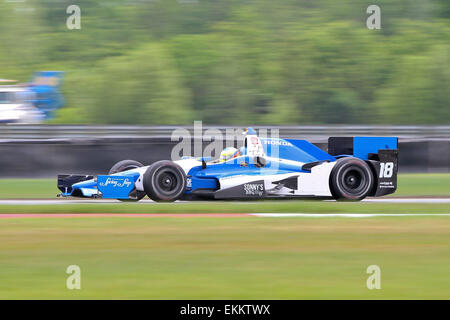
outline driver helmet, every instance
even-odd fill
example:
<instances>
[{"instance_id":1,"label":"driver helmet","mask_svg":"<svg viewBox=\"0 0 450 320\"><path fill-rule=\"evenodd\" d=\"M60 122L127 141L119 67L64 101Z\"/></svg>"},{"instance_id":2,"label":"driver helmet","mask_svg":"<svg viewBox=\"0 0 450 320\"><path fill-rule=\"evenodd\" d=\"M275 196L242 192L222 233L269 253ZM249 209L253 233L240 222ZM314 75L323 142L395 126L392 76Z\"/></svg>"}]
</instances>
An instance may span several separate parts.
<instances>
[{"instance_id":1,"label":"driver helmet","mask_svg":"<svg viewBox=\"0 0 450 320\"><path fill-rule=\"evenodd\" d=\"M236 157L240 154L239 150L233 147L227 147L221 152L220 157L220 162L224 162L228 160Z\"/></svg>"}]
</instances>

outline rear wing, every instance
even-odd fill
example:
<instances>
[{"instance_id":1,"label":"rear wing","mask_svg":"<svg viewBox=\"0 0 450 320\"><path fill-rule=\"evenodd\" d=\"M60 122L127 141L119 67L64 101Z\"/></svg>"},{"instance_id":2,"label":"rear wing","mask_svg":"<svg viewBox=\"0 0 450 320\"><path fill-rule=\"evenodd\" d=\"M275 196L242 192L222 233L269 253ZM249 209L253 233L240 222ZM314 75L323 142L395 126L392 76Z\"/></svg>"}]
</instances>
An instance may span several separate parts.
<instances>
[{"instance_id":1,"label":"rear wing","mask_svg":"<svg viewBox=\"0 0 450 320\"><path fill-rule=\"evenodd\" d=\"M350 155L364 160L368 160L372 156L379 153L379 150L398 150L398 137L330 137L328 140L328 154L335 156L346 155Z\"/></svg>"}]
</instances>

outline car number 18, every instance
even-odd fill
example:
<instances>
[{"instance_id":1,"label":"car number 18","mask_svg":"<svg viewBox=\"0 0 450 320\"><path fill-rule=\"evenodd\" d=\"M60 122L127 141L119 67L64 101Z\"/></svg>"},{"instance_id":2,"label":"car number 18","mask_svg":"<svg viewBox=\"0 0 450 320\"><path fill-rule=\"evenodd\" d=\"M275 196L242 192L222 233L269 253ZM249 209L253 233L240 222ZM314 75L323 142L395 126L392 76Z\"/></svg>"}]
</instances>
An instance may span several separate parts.
<instances>
[{"instance_id":1,"label":"car number 18","mask_svg":"<svg viewBox=\"0 0 450 320\"><path fill-rule=\"evenodd\" d=\"M393 162L388 162L384 163L380 163L380 173L379 178L391 178L393 174L394 164Z\"/></svg>"}]
</instances>

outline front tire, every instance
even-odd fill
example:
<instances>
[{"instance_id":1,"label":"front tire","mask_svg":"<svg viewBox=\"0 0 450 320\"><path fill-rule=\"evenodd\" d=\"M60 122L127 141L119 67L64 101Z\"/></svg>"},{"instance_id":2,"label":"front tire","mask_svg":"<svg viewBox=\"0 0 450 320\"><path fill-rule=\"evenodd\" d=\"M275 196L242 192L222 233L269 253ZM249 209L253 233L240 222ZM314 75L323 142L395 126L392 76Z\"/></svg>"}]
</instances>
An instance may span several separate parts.
<instances>
[{"instance_id":1,"label":"front tire","mask_svg":"<svg viewBox=\"0 0 450 320\"><path fill-rule=\"evenodd\" d=\"M331 173L330 178L330 189L333 196L336 200L345 200L358 201L364 199L370 192L373 186L374 180L372 172L370 168L366 162L360 159L352 157L346 157L338 160Z\"/></svg>"},{"instance_id":2,"label":"front tire","mask_svg":"<svg viewBox=\"0 0 450 320\"><path fill-rule=\"evenodd\" d=\"M171 161L162 160L154 163L148 168L144 175L143 181L144 189L149 198L158 202L172 202L180 198L184 194L186 187L186 175L182 168L178 165Z\"/></svg>"},{"instance_id":3,"label":"front tire","mask_svg":"<svg viewBox=\"0 0 450 320\"><path fill-rule=\"evenodd\" d=\"M116 173L125 171L145 166L143 164L137 161L131 160L122 160L114 165L109 171L108 175L112 175ZM124 202L136 202L140 200L145 197L146 194L145 191L139 191L135 189L134 188L131 192L131 194L136 198L132 199L117 199Z\"/></svg>"}]
</instances>

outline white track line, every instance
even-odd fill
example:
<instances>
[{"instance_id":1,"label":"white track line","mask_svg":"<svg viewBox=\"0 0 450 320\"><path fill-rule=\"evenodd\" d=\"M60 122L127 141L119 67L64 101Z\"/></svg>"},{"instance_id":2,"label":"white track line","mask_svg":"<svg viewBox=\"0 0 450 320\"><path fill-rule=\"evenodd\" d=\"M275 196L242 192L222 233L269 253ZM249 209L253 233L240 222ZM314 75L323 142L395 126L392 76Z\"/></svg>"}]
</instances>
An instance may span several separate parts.
<instances>
[{"instance_id":1,"label":"white track line","mask_svg":"<svg viewBox=\"0 0 450 320\"><path fill-rule=\"evenodd\" d=\"M25 200L0 200L0 205L54 205L77 204L91 204L120 203L119 201L115 200L99 200L101 199L95 200L68 200L64 199L56 200L27 200L23 199Z\"/></svg>"},{"instance_id":2,"label":"white track line","mask_svg":"<svg viewBox=\"0 0 450 320\"><path fill-rule=\"evenodd\" d=\"M379 199L367 199L363 200L363 202L382 203L450 203L450 198L381 198Z\"/></svg>"},{"instance_id":3,"label":"white track line","mask_svg":"<svg viewBox=\"0 0 450 320\"><path fill-rule=\"evenodd\" d=\"M38 199L7 199L3 200L0 200L0 205L54 205L77 204L120 204L121 202L117 200L111 199ZM361 202L363 203L450 203L450 198L381 198L379 199L366 199ZM201 203L208 202L212 204L217 204L221 201L203 201L199 202L193 201L178 201L175 203ZM249 204L262 203L255 201L233 201L232 204L242 204L244 205ZM137 202L140 204L156 204L151 200L148 199ZM325 202L336 202L333 200L325 200Z\"/></svg>"},{"instance_id":4,"label":"white track line","mask_svg":"<svg viewBox=\"0 0 450 320\"><path fill-rule=\"evenodd\" d=\"M260 217L267 217L286 218L295 217L318 218L333 218L337 217L342 218L359 218L382 217L395 217L418 216L449 216L450 218L450 213L440 214L428 213L430 214L424 213L411 214L405 213L406 214L398 213L387 214L381 213L366 214L364 213L324 213L326 214L318 213L253 213L248 215Z\"/></svg>"}]
</instances>

